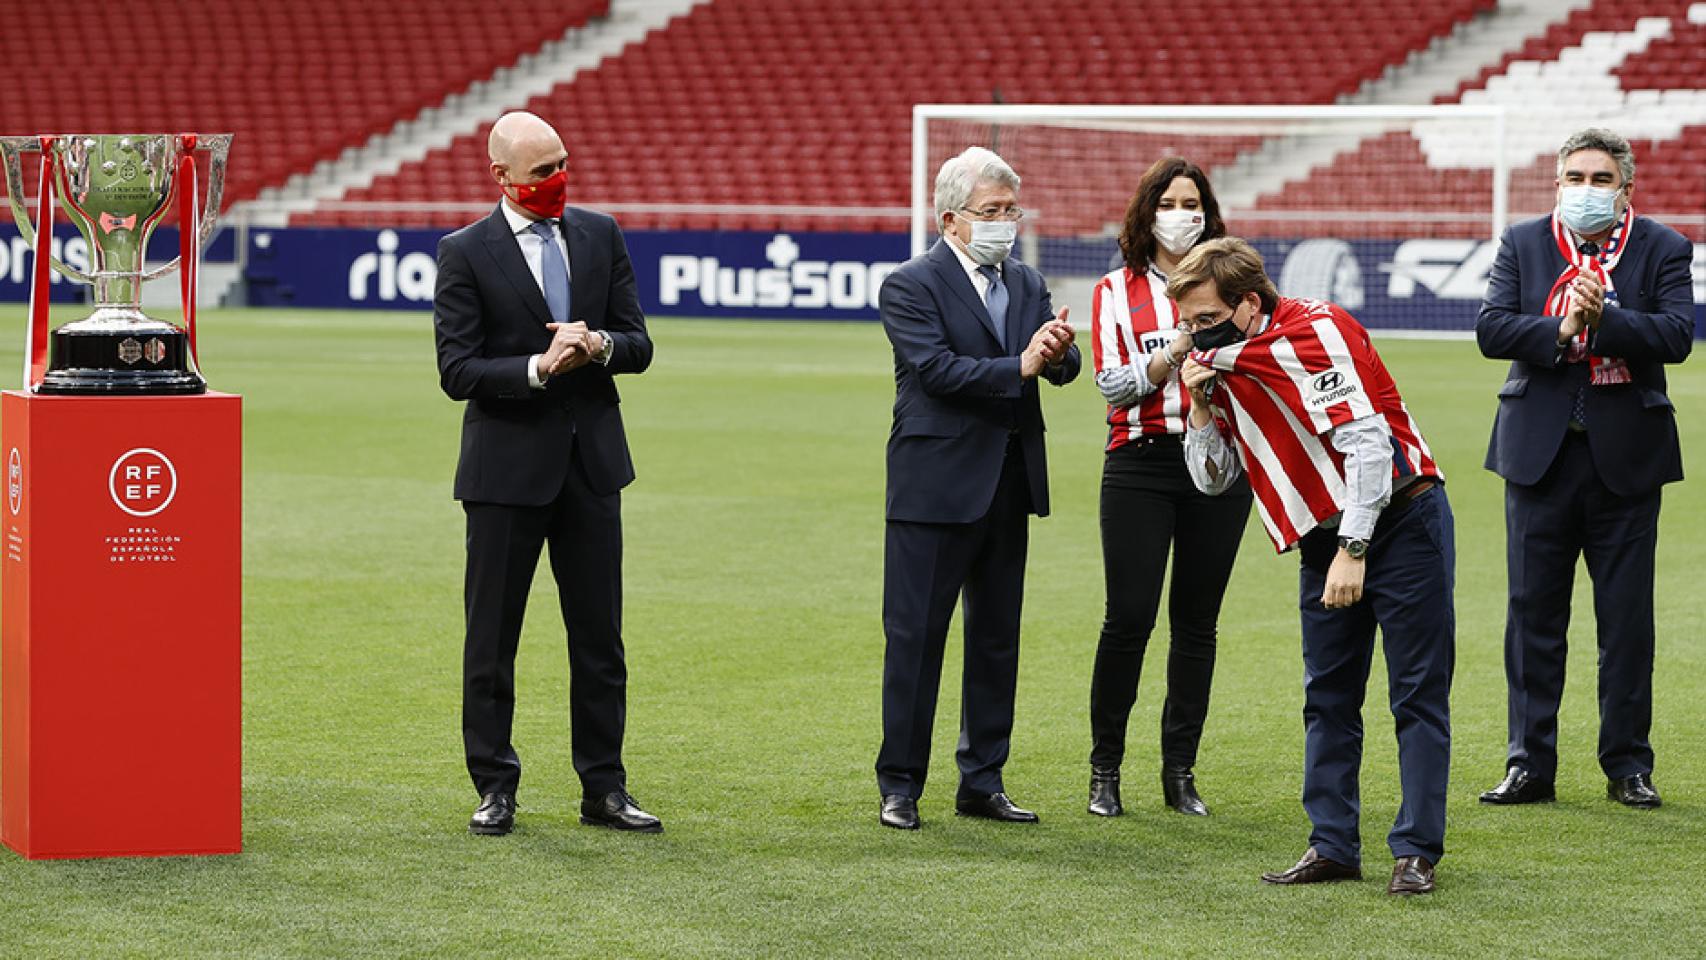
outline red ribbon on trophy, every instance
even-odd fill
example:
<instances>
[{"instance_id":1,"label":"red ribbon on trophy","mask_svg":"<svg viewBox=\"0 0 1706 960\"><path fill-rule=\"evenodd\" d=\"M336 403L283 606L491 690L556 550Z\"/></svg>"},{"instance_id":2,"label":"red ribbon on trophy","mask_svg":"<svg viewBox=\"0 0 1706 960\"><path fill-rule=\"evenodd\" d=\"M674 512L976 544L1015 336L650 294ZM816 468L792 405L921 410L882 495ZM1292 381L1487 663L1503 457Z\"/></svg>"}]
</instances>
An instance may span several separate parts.
<instances>
[{"instance_id":1,"label":"red ribbon on trophy","mask_svg":"<svg viewBox=\"0 0 1706 960\"><path fill-rule=\"evenodd\" d=\"M47 369L50 298L50 266L53 217L52 186L55 155L51 149L56 137L43 135L40 140L43 155L38 186L38 204L30 301L30 328L25 359L24 384L32 392L42 383Z\"/></svg>"},{"instance_id":2,"label":"red ribbon on trophy","mask_svg":"<svg viewBox=\"0 0 1706 960\"><path fill-rule=\"evenodd\" d=\"M196 134L184 134L179 136L181 153L176 185L180 195L180 263L182 307L189 350L191 368L199 372L199 356L197 348L196 323L199 265L199 190L194 152L197 142Z\"/></svg>"}]
</instances>

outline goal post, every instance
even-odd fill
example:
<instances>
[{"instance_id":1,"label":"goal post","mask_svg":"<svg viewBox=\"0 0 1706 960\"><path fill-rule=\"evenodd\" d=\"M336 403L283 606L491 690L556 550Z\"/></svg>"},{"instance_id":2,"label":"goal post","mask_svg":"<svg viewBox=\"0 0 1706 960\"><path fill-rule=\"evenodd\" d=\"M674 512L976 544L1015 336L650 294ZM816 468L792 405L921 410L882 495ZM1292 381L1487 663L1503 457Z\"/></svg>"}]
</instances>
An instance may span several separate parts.
<instances>
[{"instance_id":1,"label":"goal post","mask_svg":"<svg viewBox=\"0 0 1706 960\"><path fill-rule=\"evenodd\" d=\"M1130 200L1144 171L1161 156L1180 155L1206 170L1230 234L1248 238L1261 252L1282 294L1338 301L1371 328L1431 333L1471 330L1499 238L1509 219L1510 167L1536 158L1508 156L1505 107L1495 105L1385 106L915 105L911 157L911 247L915 256L937 235L933 196L934 175L944 160L971 145L987 146L1005 159L1022 178L1021 202L1028 212L1020 232L1019 255L1047 276L1056 301L1087 311L1091 285L1118 262L1117 238Z\"/></svg>"}]
</instances>

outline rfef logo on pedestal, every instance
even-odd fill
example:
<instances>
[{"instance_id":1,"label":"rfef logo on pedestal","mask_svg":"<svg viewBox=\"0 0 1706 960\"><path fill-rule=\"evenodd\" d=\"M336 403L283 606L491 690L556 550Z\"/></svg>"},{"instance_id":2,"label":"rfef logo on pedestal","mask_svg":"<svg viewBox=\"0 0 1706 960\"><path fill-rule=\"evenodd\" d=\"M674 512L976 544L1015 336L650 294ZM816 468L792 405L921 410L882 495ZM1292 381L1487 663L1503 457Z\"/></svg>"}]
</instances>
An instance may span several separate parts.
<instances>
[{"instance_id":1,"label":"rfef logo on pedestal","mask_svg":"<svg viewBox=\"0 0 1706 960\"><path fill-rule=\"evenodd\" d=\"M160 513L171 503L176 493L177 477L173 464L164 454L151 448L135 448L121 455L114 463L109 474L109 490L115 504L126 513L138 517L148 517Z\"/></svg>"},{"instance_id":2,"label":"rfef logo on pedestal","mask_svg":"<svg viewBox=\"0 0 1706 960\"><path fill-rule=\"evenodd\" d=\"M17 447L12 447L9 451L7 457L6 475L7 479L7 500L9 511L14 517L20 513L23 491L23 470L21 454Z\"/></svg>"}]
</instances>

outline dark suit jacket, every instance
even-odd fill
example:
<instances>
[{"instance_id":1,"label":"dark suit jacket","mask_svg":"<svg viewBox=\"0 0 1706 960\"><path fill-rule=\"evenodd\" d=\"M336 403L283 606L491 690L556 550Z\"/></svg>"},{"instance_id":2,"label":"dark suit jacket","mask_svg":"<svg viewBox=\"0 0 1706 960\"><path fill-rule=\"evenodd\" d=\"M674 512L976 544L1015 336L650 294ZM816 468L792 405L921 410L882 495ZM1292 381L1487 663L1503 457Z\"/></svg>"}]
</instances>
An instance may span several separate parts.
<instances>
[{"instance_id":1,"label":"dark suit jacket","mask_svg":"<svg viewBox=\"0 0 1706 960\"><path fill-rule=\"evenodd\" d=\"M938 240L931 250L904 263L885 279L879 294L880 316L895 353L896 401L887 452L887 519L919 522L966 523L987 513L999 480L1010 434L1017 434L1022 445L1034 513L1046 516L1049 507L1044 430L1037 381L1022 379L1018 354L1040 327L1054 316L1042 275L1016 259L1005 260L1002 274L1010 296L1006 322L1013 351L1007 353L973 284L946 240ZM1044 374L1059 386L1076 378L1082 361L1075 345L1059 368Z\"/></svg>"},{"instance_id":2,"label":"dark suit jacket","mask_svg":"<svg viewBox=\"0 0 1706 960\"><path fill-rule=\"evenodd\" d=\"M611 216L569 206L562 220L569 257L572 289L570 319L611 335L614 346L609 366L592 363L548 380L544 390L531 389L526 368L531 355L545 352L552 338L546 301L500 208L487 218L441 239L433 312L441 386L452 399L467 400L454 491L456 499L533 507L551 502L562 490L573 455L579 455L589 484L596 493L615 493L635 476L619 411L613 374L644 371L654 354L638 300L634 275L622 234Z\"/></svg>"},{"instance_id":3,"label":"dark suit jacket","mask_svg":"<svg viewBox=\"0 0 1706 960\"><path fill-rule=\"evenodd\" d=\"M1690 243L1674 230L1647 218L1635 217L1626 251L1611 274L1619 305L1605 307L1598 331L1589 336L1590 353L1627 360L1632 384L1589 388L1585 394L1589 444L1600 478L1614 493L1630 497L1682 478L1681 454L1663 364L1682 362L1691 352L1693 334ZM1559 318L1541 316L1549 290L1567 266L1552 237L1549 216L1509 226L1502 239L1476 328L1480 350L1488 358L1513 360L1500 397L1485 466L1514 484L1529 485L1541 480L1561 446L1576 392L1590 377L1589 363L1561 363L1556 345Z\"/></svg>"}]
</instances>

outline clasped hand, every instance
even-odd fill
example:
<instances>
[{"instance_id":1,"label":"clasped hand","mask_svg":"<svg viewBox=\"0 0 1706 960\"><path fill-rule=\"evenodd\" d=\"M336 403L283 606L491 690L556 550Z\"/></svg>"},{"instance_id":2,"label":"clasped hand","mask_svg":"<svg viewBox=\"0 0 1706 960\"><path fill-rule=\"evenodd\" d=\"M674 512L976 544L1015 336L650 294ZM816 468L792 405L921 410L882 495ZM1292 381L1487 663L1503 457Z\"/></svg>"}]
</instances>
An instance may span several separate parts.
<instances>
[{"instance_id":1,"label":"clasped hand","mask_svg":"<svg viewBox=\"0 0 1706 960\"><path fill-rule=\"evenodd\" d=\"M552 341L540 358L539 364L542 374L553 376L584 366L592 360L602 348L604 335L591 330L582 322L568 323L547 323L547 328L554 332Z\"/></svg>"},{"instance_id":2,"label":"clasped hand","mask_svg":"<svg viewBox=\"0 0 1706 960\"><path fill-rule=\"evenodd\" d=\"M1021 355L1021 373L1026 378L1036 377L1045 366L1055 366L1063 362L1075 339L1075 328L1066 320L1070 309L1062 306L1055 318L1038 329Z\"/></svg>"}]
</instances>

